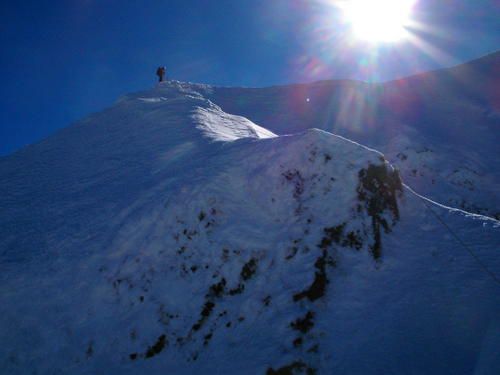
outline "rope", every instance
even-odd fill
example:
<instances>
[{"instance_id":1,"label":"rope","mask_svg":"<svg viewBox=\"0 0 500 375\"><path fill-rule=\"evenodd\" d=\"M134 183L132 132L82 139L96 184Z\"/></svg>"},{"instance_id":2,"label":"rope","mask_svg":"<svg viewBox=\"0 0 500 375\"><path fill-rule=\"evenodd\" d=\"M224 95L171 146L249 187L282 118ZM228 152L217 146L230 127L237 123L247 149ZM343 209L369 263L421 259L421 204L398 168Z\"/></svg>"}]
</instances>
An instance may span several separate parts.
<instances>
[{"instance_id":1,"label":"rope","mask_svg":"<svg viewBox=\"0 0 500 375\"><path fill-rule=\"evenodd\" d=\"M450 233L457 241L457 242L463 246L466 250L475 260L480 266L496 283L500 285L500 281L498 277L491 271L488 268L474 252L470 247L463 242L460 238L448 225L432 208L429 203L425 198L420 196L421 195L416 194L424 203L427 208L436 218Z\"/></svg>"}]
</instances>

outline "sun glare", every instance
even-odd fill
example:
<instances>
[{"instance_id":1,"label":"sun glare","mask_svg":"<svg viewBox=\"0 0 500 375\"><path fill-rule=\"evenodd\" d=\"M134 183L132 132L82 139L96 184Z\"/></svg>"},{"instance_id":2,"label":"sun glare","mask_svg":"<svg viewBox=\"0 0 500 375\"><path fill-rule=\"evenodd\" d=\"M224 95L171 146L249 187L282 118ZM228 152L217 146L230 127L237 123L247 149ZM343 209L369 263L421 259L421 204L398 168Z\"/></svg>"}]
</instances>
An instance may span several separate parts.
<instances>
[{"instance_id":1,"label":"sun glare","mask_svg":"<svg viewBox=\"0 0 500 375\"><path fill-rule=\"evenodd\" d=\"M408 35L406 28L410 22L411 11L416 0L352 0L343 2L341 6L344 12L347 22L350 23L356 36L361 39L372 42L394 42L399 40Z\"/></svg>"}]
</instances>

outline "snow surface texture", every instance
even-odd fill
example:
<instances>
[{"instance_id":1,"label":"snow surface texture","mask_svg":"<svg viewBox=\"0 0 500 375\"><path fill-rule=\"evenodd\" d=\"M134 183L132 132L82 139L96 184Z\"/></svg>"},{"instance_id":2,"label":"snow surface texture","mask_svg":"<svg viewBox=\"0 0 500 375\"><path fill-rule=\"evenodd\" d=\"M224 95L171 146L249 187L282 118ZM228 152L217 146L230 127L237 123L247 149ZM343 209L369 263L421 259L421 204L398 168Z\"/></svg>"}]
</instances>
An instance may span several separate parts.
<instances>
[{"instance_id":1,"label":"snow surface texture","mask_svg":"<svg viewBox=\"0 0 500 375\"><path fill-rule=\"evenodd\" d=\"M403 185L398 174L379 152L316 128L288 136L278 136L245 118L227 114L205 97L213 94L213 87L166 81L151 90L123 97L114 106L9 157L0 159L0 289L0 373L10 374L198 374L492 374L500 372L498 349L500 342L500 288L453 238L419 197ZM500 273L498 221L433 204L433 210L471 246L491 271Z\"/></svg>"}]
</instances>

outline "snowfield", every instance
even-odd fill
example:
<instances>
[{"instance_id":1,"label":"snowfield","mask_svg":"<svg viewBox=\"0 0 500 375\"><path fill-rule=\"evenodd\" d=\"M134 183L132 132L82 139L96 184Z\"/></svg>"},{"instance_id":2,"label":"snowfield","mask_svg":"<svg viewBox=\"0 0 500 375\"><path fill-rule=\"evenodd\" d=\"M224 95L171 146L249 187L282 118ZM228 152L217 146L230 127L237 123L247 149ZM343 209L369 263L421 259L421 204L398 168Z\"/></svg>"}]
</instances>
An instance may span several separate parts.
<instances>
[{"instance_id":1,"label":"snowfield","mask_svg":"<svg viewBox=\"0 0 500 375\"><path fill-rule=\"evenodd\" d=\"M500 286L453 236L455 232L494 275L500 275L500 221L437 204L413 192L414 180L405 178L377 151L323 130L309 129L287 136L238 115L226 113L215 100L217 88L171 81L160 84L156 88L121 98L114 106L89 117L43 141L0 160L0 374L332 374L500 374ZM445 162L420 149L406 152L410 164L417 159ZM449 182L475 178L474 171L463 168L449 177ZM435 182L436 196L445 196L447 186ZM401 145L410 140L400 137Z\"/></svg>"}]
</instances>

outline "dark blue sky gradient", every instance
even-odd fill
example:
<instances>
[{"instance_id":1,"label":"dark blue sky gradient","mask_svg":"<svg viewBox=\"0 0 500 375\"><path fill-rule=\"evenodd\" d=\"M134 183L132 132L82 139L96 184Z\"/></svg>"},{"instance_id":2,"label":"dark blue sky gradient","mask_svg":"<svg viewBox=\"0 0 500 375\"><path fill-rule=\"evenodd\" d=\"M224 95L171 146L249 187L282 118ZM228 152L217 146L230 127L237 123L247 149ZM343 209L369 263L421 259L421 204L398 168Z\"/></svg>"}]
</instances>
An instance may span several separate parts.
<instances>
[{"instance_id":1,"label":"dark blue sky gradient","mask_svg":"<svg viewBox=\"0 0 500 375\"><path fill-rule=\"evenodd\" d=\"M365 43L353 40L331 0L170 0L166 1L112 0L50 0L22 1L7 0L0 3L0 75L0 155L4 155L46 136L91 112L97 111L111 104L121 94L154 86L156 78L154 72L159 64L166 65L168 76L174 79L230 86L262 86L329 79L348 78L381 81L464 62L500 49L500 7L496 0L419 0L413 17L427 28L414 33L422 45L406 42L374 48Z\"/></svg>"}]
</instances>

